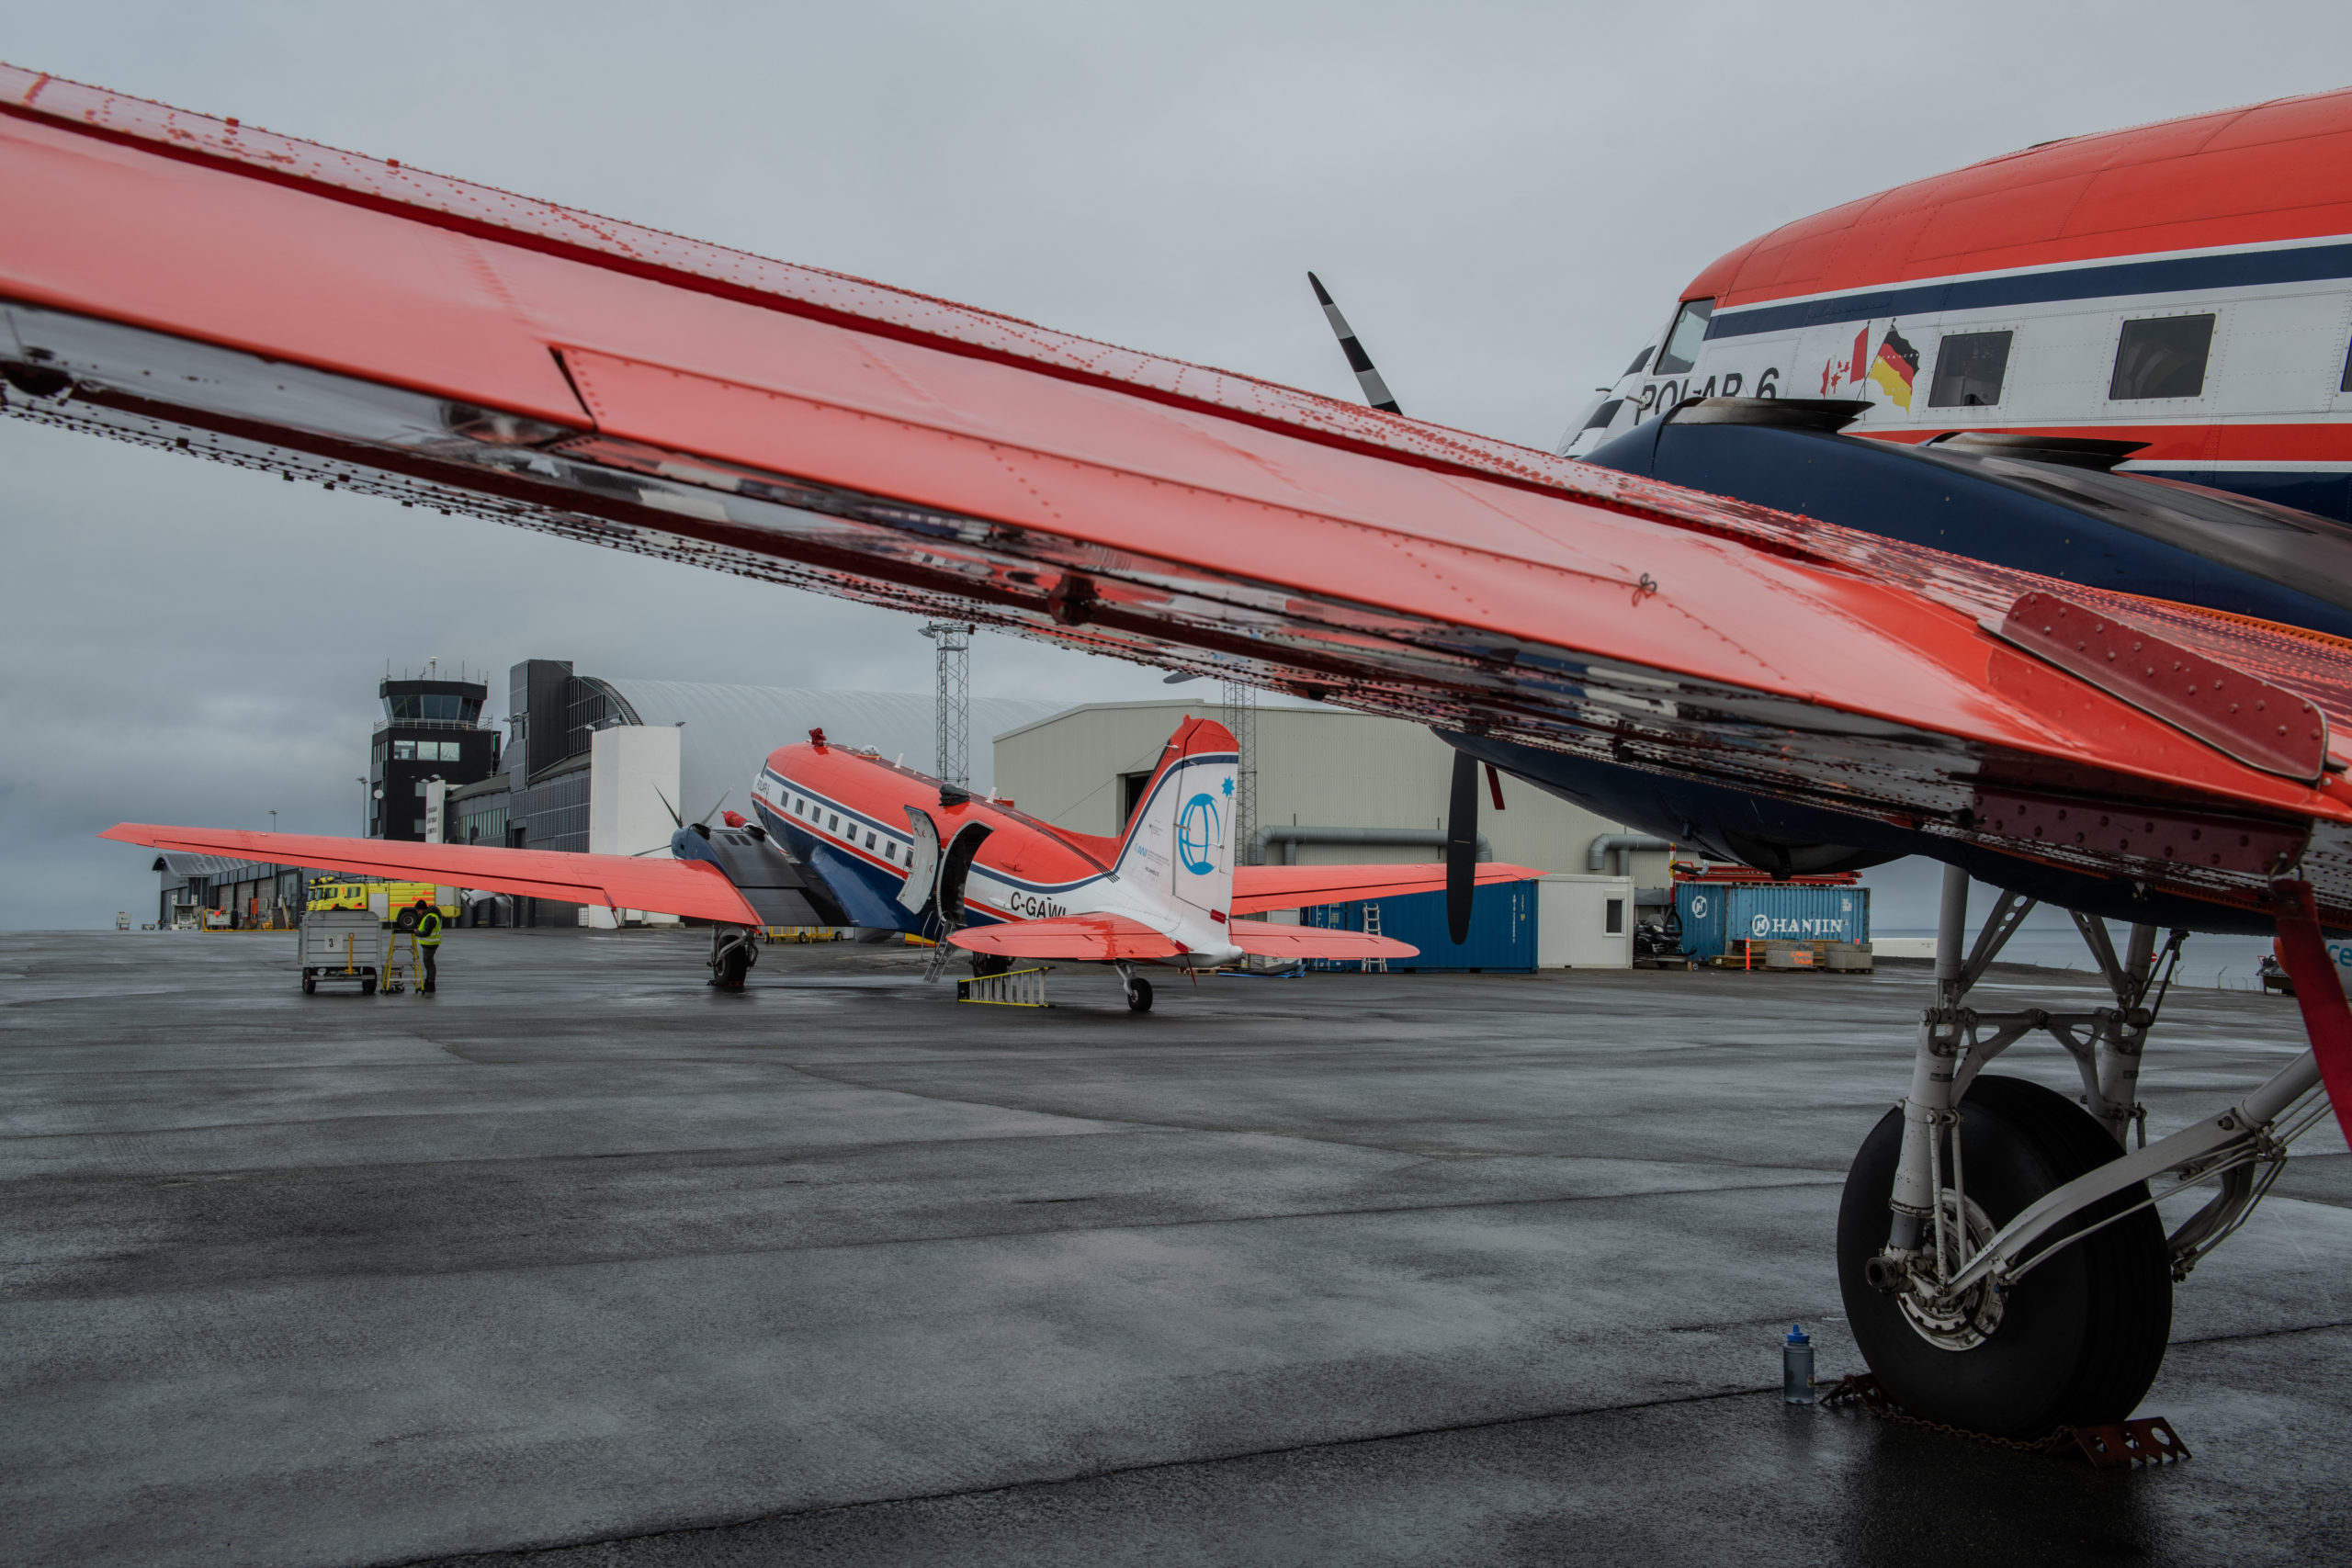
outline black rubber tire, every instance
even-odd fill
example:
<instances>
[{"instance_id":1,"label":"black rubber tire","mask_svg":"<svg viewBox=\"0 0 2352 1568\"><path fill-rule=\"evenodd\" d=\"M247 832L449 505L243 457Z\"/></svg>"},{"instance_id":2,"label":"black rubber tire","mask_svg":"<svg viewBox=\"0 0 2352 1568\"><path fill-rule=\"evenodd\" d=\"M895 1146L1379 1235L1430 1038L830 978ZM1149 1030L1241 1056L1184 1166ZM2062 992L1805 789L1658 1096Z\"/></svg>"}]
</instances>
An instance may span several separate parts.
<instances>
[{"instance_id":1,"label":"black rubber tire","mask_svg":"<svg viewBox=\"0 0 2352 1568\"><path fill-rule=\"evenodd\" d=\"M1986 1341L1964 1351L1939 1348L1914 1327L1896 1300L1864 1282L1862 1267L1886 1244L1892 1218L1888 1205L1903 1134L1899 1107L1872 1129L1849 1170L1838 1215L1838 1257L1841 1292L1856 1343L1890 1399L1914 1416L2005 1438L2038 1438L2058 1426L2120 1422L2138 1404L2160 1368L2170 1333L2172 1289L2165 1235L2155 1211L2147 1207L2064 1248L2035 1268L2009 1292L1999 1323ZM1962 1102L1961 1125L1966 1195L1996 1228L2051 1190L2119 1156L2121 1149L2086 1112L2055 1091L2022 1079L1988 1075L1974 1079ZM2144 1183L2113 1195L2077 1218L2082 1225L2145 1200Z\"/></svg>"},{"instance_id":2,"label":"black rubber tire","mask_svg":"<svg viewBox=\"0 0 2352 1568\"><path fill-rule=\"evenodd\" d=\"M716 984L722 989L740 990L744 988L746 977L755 956L747 944L738 943L727 949L720 957Z\"/></svg>"},{"instance_id":3,"label":"black rubber tire","mask_svg":"<svg viewBox=\"0 0 2352 1568\"><path fill-rule=\"evenodd\" d=\"M378 989L378 980L372 976L362 979L362 996L374 996Z\"/></svg>"},{"instance_id":4,"label":"black rubber tire","mask_svg":"<svg viewBox=\"0 0 2352 1568\"><path fill-rule=\"evenodd\" d=\"M314 976L306 974L302 978L301 984L304 994L315 994L317 982Z\"/></svg>"},{"instance_id":5,"label":"black rubber tire","mask_svg":"<svg viewBox=\"0 0 2352 1568\"><path fill-rule=\"evenodd\" d=\"M988 977L1006 973L1014 966L1014 960L1004 955L976 953L971 953L970 965L974 977Z\"/></svg>"},{"instance_id":6,"label":"black rubber tire","mask_svg":"<svg viewBox=\"0 0 2352 1568\"><path fill-rule=\"evenodd\" d=\"M1140 977L1133 980L1127 998L1127 1004L1131 1012L1145 1013L1151 1010L1153 1000L1153 988L1148 981Z\"/></svg>"}]
</instances>

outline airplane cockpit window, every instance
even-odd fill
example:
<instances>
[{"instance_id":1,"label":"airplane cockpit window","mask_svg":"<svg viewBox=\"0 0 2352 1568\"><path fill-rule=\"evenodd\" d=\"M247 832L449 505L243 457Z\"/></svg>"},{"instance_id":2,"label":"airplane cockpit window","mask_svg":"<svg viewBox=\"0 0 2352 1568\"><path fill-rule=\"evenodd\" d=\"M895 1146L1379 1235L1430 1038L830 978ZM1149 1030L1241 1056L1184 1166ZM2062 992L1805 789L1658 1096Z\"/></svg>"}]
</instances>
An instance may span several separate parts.
<instances>
[{"instance_id":1,"label":"airplane cockpit window","mask_svg":"<svg viewBox=\"0 0 2352 1568\"><path fill-rule=\"evenodd\" d=\"M1647 364L1654 351L1654 347L1645 345L1635 355L1623 376L1630 376L1640 373Z\"/></svg>"},{"instance_id":2,"label":"airplane cockpit window","mask_svg":"<svg viewBox=\"0 0 2352 1568\"><path fill-rule=\"evenodd\" d=\"M1655 372L1659 375L1680 375L1692 369L1714 307L1713 299L1692 299L1683 303L1657 361Z\"/></svg>"},{"instance_id":3,"label":"airplane cockpit window","mask_svg":"<svg viewBox=\"0 0 2352 1568\"><path fill-rule=\"evenodd\" d=\"M2191 398L2200 396L2216 316L2211 313L2128 321L2122 324L2109 397L2113 400Z\"/></svg>"},{"instance_id":4,"label":"airplane cockpit window","mask_svg":"<svg viewBox=\"0 0 2352 1568\"><path fill-rule=\"evenodd\" d=\"M1624 400L1621 398L1611 398L1600 402L1581 427L1579 433L1597 428L1606 428L1613 422L1623 406Z\"/></svg>"},{"instance_id":5,"label":"airplane cockpit window","mask_svg":"<svg viewBox=\"0 0 2352 1568\"><path fill-rule=\"evenodd\" d=\"M2009 331L1944 335L1939 342L1928 405L1934 408L1988 406L1999 403L2013 333Z\"/></svg>"}]
</instances>

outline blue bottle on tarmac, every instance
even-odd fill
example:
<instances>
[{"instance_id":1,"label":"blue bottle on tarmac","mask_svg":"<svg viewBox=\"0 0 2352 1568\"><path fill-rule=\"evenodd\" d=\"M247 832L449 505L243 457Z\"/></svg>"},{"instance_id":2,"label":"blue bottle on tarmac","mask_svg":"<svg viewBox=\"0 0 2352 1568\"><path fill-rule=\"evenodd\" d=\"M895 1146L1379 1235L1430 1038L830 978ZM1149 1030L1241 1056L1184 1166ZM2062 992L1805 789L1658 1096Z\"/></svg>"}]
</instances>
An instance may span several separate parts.
<instances>
[{"instance_id":1,"label":"blue bottle on tarmac","mask_svg":"<svg viewBox=\"0 0 2352 1568\"><path fill-rule=\"evenodd\" d=\"M1812 1341L1799 1325L1792 1325L1783 1345L1784 1403L1791 1404L1811 1404L1816 1402L1814 1376L1815 1354Z\"/></svg>"}]
</instances>

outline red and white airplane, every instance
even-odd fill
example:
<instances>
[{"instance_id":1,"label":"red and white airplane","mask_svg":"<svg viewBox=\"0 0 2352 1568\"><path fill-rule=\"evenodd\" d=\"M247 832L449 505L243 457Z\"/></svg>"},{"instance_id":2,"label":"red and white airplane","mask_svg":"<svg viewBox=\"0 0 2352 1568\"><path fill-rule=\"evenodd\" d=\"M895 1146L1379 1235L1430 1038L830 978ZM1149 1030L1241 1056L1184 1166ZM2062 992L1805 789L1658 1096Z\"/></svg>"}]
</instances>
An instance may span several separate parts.
<instances>
[{"instance_id":1,"label":"red and white airplane","mask_svg":"<svg viewBox=\"0 0 2352 1568\"><path fill-rule=\"evenodd\" d=\"M119 823L102 836L161 849L232 856L278 864L376 874L713 920L714 983L739 987L756 955L751 931L795 918L763 906L786 888L808 899L833 923L918 934L971 953L976 975L998 974L1018 959L1105 963L1118 970L1131 1010L1149 1010L1154 992L1136 964L1213 969L1253 955L1281 960L1411 958L1419 950L1392 937L1239 918L1340 901L1434 891L1449 884L1444 864L1235 866L1231 829L1237 750L1223 725L1188 717L1169 740L1125 833L1117 839L1071 832L812 732L809 741L773 751L752 786L757 822L729 813L724 826L683 825L671 840L673 860ZM1488 862L1475 867L1479 885L1536 876L1530 868Z\"/></svg>"},{"instance_id":2,"label":"red and white airplane","mask_svg":"<svg viewBox=\"0 0 2352 1568\"><path fill-rule=\"evenodd\" d=\"M1917 446L1966 431L2131 443L2118 469L2194 482L2352 522L2352 90L2341 90L2050 142L1875 194L1785 225L1726 253L1683 288L1662 331L1570 428L1559 450L1577 457L1692 397L1861 400L1852 434Z\"/></svg>"},{"instance_id":3,"label":"red and white airplane","mask_svg":"<svg viewBox=\"0 0 2352 1568\"><path fill-rule=\"evenodd\" d=\"M1896 1403L1919 1415L2013 1438L2127 1416L2162 1363L2174 1285L2246 1218L2300 1131L2352 1115L2352 1016L2321 937L2352 924L2352 640L2225 607L2164 599L1685 488L681 238L22 71L0 70L0 370L20 417L1206 673L1427 723L1546 788L1594 766L1634 773L1707 811L1745 811L1766 837L1939 857L1949 868L1935 999L1917 1033L1910 1089L1852 1165L1838 1240L1839 1276L1858 1343ZM2158 929L2277 931L2312 1048L2211 1116L2127 1151L2146 1037L2159 1001ZM2258 251L2340 290L2352 209L2340 100L2292 100L2185 134L2183 159L2213 150L2245 231L2158 223L2141 246L2221 266ZM2116 1007L1979 1011L1968 993L2030 897L2131 922L2125 955L2086 918ZM2331 439L2342 418L2298 381L2272 413L2233 403L2205 422L2198 460L2287 461L2290 441ZM2106 402L2168 401L2195 333L2119 322ZM1850 344L1869 271L1823 271L1792 246L1757 296L1787 283L1805 322L1826 310ZM2246 310L2162 303L2196 284L2193 265L2132 321L2211 316L2211 344L2258 355L2276 271L2245 281ZM2052 1033L2080 1066L2086 1106L1983 1066L2035 1030ZM1845 244L1902 240L1912 276L1973 301L1916 226L1851 223ZM1991 268L2072 276L2115 299L2097 238ZM2172 214L2165 160L2109 185L2117 231L2138 208ZM1866 318L1880 360L1928 307L1903 298ZM2006 891L1971 951L1964 870ZM2211 1200L2167 1234L2153 1204L2202 1182ZM2031 199L1953 208L2030 231ZM1955 322L2015 334L2019 395L2033 323ZM1991 358L1978 344L1954 363L1963 394ZM2109 420L2175 440L2164 414Z\"/></svg>"}]
</instances>

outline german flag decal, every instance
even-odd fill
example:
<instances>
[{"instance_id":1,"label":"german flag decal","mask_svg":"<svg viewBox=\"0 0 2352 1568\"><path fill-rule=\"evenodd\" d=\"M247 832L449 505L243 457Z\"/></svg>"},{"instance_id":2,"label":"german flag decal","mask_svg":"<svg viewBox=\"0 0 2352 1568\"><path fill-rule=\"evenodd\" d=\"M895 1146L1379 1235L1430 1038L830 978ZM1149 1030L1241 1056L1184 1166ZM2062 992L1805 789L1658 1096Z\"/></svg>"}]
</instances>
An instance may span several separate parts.
<instances>
[{"instance_id":1,"label":"german flag decal","mask_svg":"<svg viewBox=\"0 0 2352 1568\"><path fill-rule=\"evenodd\" d=\"M1904 339L1891 323L1869 372L1869 379L1882 388L1893 401L1908 410L1911 405L1914 384L1919 363L1919 355L1916 348Z\"/></svg>"}]
</instances>

